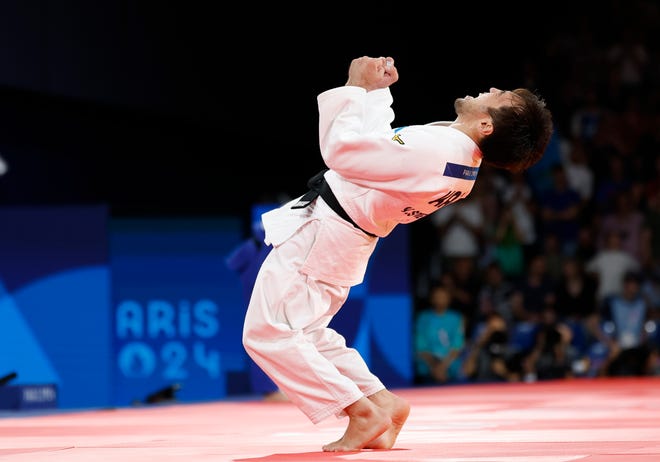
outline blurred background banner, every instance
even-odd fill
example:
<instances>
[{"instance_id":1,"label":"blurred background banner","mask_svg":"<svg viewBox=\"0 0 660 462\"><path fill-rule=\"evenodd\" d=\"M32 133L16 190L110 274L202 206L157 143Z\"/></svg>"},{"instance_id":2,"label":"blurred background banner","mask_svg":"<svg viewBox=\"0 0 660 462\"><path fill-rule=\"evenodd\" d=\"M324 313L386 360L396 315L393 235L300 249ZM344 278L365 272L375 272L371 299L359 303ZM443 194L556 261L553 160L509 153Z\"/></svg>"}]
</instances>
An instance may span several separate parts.
<instances>
[{"instance_id":1,"label":"blurred background banner","mask_svg":"<svg viewBox=\"0 0 660 462\"><path fill-rule=\"evenodd\" d=\"M247 303L240 275L228 267L227 258L244 240L240 220L230 219L116 219L112 221L110 247L113 282L113 309L114 405L121 406L157 399L170 399L173 392L180 401L210 400L253 393L249 381L249 362L241 341L243 321ZM353 290L346 305L333 321L333 326L346 337L347 343L360 351L376 373L391 386L406 386L412 384L410 326L412 304L407 275L409 269L406 230L402 228L380 243L373 258L382 261L374 266L383 270L367 274L365 282Z\"/></svg>"},{"instance_id":2,"label":"blurred background banner","mask_svg":"<svg viewBox=\"0 0 660 462\"><path fill-rule=\"evenodd\" d=\"M241 386L248 365L241 341L244 312L241 289L234 274L225 266L225 257L243 238L240 219L193 219L183 220L169 219L113 219L110 239L113 282L112 330L114 391L113 404L120 406L142 401L155 392L173 387L178 390L177 398L184 401L220 399L230 393L247 393Z\"/></svg>"},{"instance_id":3,"label":"blurred background banner","mask_svg":"<svg viewBox=\"0 0 660 462\"><path fill-rule=\"evenodd\" d=\"M0 388L45 386L58 395L51 405L63 408L126 406L174 399L185 402L211 400L252 393L249 376L249 363L241 342L243 320L247 304L240 276L227 265L227 258L245 239L241 221L236 218L109 218L107 207L99 206L0 207L0 376L17 374ZM410 367L412 299L407 276L409 269L406 229L398 230L380 243L372 257L377 260L361 285L354 288L345 307L332 322L350 344L359 350L378 375L390 386L406 386L412 384ZM15 402L16 390L12 389L11 402Z\"/></svg>"},{"instance_id":4,"label":"blurred background banner","mask_svg":"<svg viewBox=\"0 0 660 462\"><path fill-rule=\"evenodd\" d=\"M55 384L58 389L58 406L82 408L109 404L111 383L108 359L111 355L109 322L110 302L110 277L108 268L107 239L108 210L105 206L0 207L0 375L16 373L16 378L10 382L10 386Z\"/></svg>"}]
</instances>

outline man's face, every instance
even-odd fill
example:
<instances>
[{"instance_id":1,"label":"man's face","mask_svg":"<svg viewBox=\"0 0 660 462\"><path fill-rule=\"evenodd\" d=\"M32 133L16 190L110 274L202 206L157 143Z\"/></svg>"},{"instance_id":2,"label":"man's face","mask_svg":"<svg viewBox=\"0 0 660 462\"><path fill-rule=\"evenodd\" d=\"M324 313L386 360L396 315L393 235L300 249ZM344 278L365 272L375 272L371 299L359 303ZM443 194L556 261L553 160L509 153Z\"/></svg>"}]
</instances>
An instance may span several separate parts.
<instances>
[{"instance_id":1,"label":"man's face","mask_svg":"<svg viewBox=\"0 0 660 462\"><path fill-rule=\"evenodd\" d=\"M486 114L488 108L495 108L503 106L512 106L515 95L510 91L506 91L495 88L491 88L489 92L481 93L476 97L468 96L461 98L457 98L454 105L456 113L459 115L472 113L475 114Z\"/></svg>"}]
</instances>

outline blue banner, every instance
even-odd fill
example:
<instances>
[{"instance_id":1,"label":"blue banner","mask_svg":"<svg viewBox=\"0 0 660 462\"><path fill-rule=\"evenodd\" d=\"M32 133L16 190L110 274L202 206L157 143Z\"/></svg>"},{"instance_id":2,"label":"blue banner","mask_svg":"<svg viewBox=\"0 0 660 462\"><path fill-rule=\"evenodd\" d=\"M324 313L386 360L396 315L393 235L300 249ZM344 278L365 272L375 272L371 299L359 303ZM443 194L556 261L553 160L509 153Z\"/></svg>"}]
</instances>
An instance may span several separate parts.
<instances>
[{"instance_id":1,"label":"blue banner","mask_svg":"<svg viewBox=\"0 0 660 462\"><path fill-rule=\"evenodd\" d=\"M106 359L110 357L109 301L110 279L107 264L107 233L108 211L106 206L36 206L0 208L0 377L15 372L17 377L11 381L11 385L45 385L58 388L57 400L60 407L80 408L107 405L110 399L110 369Z\"/></svg>"},{"instance_id":2,"label":"blue banner","mask_svg":"<svg viewBox=\"0 0 660 462\"><path fill-rule=\"evenodd\" d=\"M80 408L135 405L173 398L183 402L211 400L262 392L265 385L254 380L254 367L243 348L241 338L247 300L258 265L269 249L257 245L263 237L257 218L253 219L253 236L245 238L239 218L111 219L105 206L0 207L0 378L13 374L8 395L0 403L25 408L29 406ZM388 386L405 386L411 384L410 341L411 304L406 228L401 226L378 244L363 284L352 289L348 301L332 323ZM255 245L255 252L236 253L250 244Z\"/></svg>"},{"instance_id":3,"label":"blue banner","mask_svg":"<svg viewBox=\"0 0 660 462\"><path fill-rule=\"evenodd\" d=\"M233 376L247 375L247 362L241 339L244 312L241 289L236 276L225 264L225 258L243 237L239 219L188 219L182 220L163 219L135 220L127 219L113 220L110 239L113 294L112 332L114 357L114 404L120 406L145 402L149 396L161 390L176 389L176 398L185 401L211 400L224 397L231 392Z\"/></svg>"}]
</instances>

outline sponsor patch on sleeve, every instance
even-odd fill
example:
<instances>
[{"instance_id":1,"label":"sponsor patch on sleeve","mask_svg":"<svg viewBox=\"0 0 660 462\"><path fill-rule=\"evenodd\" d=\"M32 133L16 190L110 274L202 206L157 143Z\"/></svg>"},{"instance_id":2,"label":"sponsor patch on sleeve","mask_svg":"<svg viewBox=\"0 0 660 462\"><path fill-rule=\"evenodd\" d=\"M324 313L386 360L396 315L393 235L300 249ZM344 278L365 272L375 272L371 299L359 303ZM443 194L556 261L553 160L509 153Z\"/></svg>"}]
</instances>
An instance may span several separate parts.
<instances>
[{"instance_id":1,"label":"sponsor patch on sleeve","mask_svg":"<svg viewBox=\"0 0 660 462\"><path fill-rule=\"evenodd\" d=\"M462 179L473 181L476 180L479 169L479 167L474 167L458 164L447 162L443 175L445 176Z\"/></svg>"}]
</instances>

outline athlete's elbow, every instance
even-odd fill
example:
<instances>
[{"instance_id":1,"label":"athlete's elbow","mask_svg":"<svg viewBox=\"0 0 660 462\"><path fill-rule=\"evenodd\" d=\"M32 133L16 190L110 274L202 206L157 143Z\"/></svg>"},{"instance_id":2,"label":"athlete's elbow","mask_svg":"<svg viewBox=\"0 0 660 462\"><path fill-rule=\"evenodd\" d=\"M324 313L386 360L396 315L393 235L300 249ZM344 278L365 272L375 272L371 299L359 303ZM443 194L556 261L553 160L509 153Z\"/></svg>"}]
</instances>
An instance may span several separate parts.
<instances>
[{"instance_id":1,"label":"athlete's elbow","mask_svg":"<svg viewBox=\"0 0 660 462\"><path fill-rule=\"evenodd\" d=\"M356 150L354 145L346 143L337 142L328 145L321 151L323 159L327 167L334 170L342 170L344 164L352 158Z\"/></svg>"}]
</instances>

